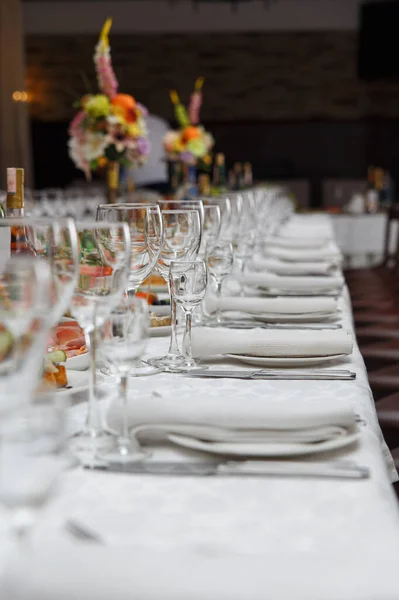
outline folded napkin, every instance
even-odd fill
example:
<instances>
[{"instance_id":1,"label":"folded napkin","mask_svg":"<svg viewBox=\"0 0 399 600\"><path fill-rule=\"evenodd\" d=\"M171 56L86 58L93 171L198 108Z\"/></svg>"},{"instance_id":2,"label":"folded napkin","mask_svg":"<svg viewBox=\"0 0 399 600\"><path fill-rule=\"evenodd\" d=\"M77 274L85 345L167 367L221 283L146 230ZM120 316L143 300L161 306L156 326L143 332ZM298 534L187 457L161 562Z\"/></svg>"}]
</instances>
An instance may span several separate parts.
<instances>
[{"instance_id":1,"label":"folded napkin","mask_svg":"<svg viewBox=\"0 0 399 600\"><path fill-rule=\"evenodd\" d=\"M299 232L297 237L289 237L278 235L271 237L267 240L267 244L273 246L279 246L287 248L291 248L314 249L319 248L325 246L329 239L328 235L319 237L313 236L308 236L304 237L299 235Z\"/></svg>"},{"instance_id":2,"label":"folded napkin","mask_svg":"<svg viewBox=\"0 0 399 600\"><path fill-rule=\"evenodd\" d=\"M270 273L244 272L240 277L240 281L245 285L256 287L262 287L277 291L302 292L307 292L312 293L313 291L330 292L340 289L344 284L344 279L341 275L321 277L283 276Z\"/></svg>"},{"instance_id":3,"label":"folded napkin","mask_svg":"<svg viewBox=\"0 0 399 600\"><path fill-rule=\"evenodd\" d=\"M205 357L223 354L246 354L259 357L315 357L342 354L348 355L352 353L353 343L353 336L345 330L277 330L253 329L250 333L246 330L242 330L211 328L194 328L192 335L192 343L193 355L197 357Z\"/></svg>"},{"instance_id":4,"label":"folded napkin","mask_svg":"<svg viewBox=\"0 0 399 600\"><path fill-rule=\"evenodd\" d=\"M341 260L341 253L335 244L331 243L331 244L318 248L308 249L302 249L284 248L276 246L266 245L264 252L266 256L280 259L290 261L302 262L305 261L317 262L329 260L333 260L337 261Z\"/></svg>"},{"instance_id":5,"label":"folded napkin","mask_svg":"<svg viewBox=\"0 0 399 600\"><path fill-rule=\"evenodd\" d=\"M251 265L252 268L257 271L269 271L281 275L329 275L335 268L338 263L331 260L323 262L290 262L272 258L264 258L259 255L255 255L252 260Z\"/></svg>"},{"instance_id":6,"label":"folded napkin","mask_svg":"<svg viewBox=\"0 0 399 600\"><path fill-rule=\"evenodd\" d=\"M305 397L294 397L276 400L269 398L266 403L263 398L245 396L245 389L243 385L243 394L232 396L224 394L210 397L205 394L183 394L178 397L170 396L166 397L132 398L128 403L128 426L142 440L161 440L172 433L197 437L203 440L213 441L267 443L307 443L330 439L342 434L355 423L355 415L349 402L334 397L334 402L323 402ZM122 421L122 403L118 400L111 405L107 418L108 426L119 431Z\"/></svg>"},{"instance_id":7,"label":"folded napkin","mask_svg":"<svg viewBox=\"0 0 399 600\"><path fill-rule=\"evenodd\" d=\"M216 311L219 305L221 311L237 311L255 315L268 314L284 315L317 314L330 314L336 312L337 308L337 302L336 298L322 297L305 298L297 297L265 298L227 297L226 295L219 300L214 296L206 298L206 309L211 313Z\"/></svg>"}]
</instances>

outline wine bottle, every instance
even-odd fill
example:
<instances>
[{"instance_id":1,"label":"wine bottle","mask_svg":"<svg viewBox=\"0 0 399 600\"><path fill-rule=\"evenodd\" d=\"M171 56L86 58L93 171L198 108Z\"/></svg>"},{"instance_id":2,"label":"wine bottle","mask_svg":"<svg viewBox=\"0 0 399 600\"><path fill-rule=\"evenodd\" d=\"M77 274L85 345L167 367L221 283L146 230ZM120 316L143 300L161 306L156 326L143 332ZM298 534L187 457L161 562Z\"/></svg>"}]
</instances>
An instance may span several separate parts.
<instances>
[{"instance_id":1,"label":"wine bottle","mask_svg":"<svg viewBox=\"0 0 399 600\"><path fill-rule=\"evenodd\" d=\"M223 153L218 153L215 157L214 167L213 172L213 187L219 190L223 190L226 189L226 176L225 161L225 157Z\"/></svg>"},{"instance_id":2,"label":"wine bottle","mask_svg":"<svg viewBox=\"0 0 399 600\"><path fill-rule=\"evenodd\" d=\"M24 217L24 169L20 168L7 168L7 185L6 216L9 218L20 218ZM36 253L30 243L25 228L18 225L11 226L11 254L26 254L35 255Z\"/></svg>"},{"instance_id":3,"label":"wine bottle","mask_svg":"<svg viewBox=\"0 0 399 600\"><path fill-rule=\"evenodd\" d=\"M252 167L251 163L247 162L245 163L244 164L244 173L243 177L244 181L244 186L248 188L252 186L253 184L253 180Z\"/></svg>"},{"instance_id":4,"label":"wine bottle","mask_svg":"<svg viewBox=\"0 0 399 600\"><path fill-rule=\"evenodd\" d=\"M198 178L198 185L199 195L202 197L207 197L211 196L211 191L209 175L207 174L200 174Z\"/></svg>"}]
</instances>

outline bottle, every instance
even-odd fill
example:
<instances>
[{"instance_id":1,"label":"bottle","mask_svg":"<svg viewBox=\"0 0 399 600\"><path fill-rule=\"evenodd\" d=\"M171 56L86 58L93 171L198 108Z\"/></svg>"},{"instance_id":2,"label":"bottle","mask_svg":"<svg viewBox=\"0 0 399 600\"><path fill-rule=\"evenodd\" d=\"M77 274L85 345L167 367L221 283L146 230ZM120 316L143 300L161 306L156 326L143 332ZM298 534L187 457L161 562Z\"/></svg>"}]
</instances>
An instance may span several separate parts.
<instances>
[{"instance_id":1,"label":"bottle","mask_svg":"<svg viewBox=\"0 0 399 600\"><path fill-rule=\"evenodd\" d=\"M24 169L20 168L7 168L7 187L6 214L7 218L20 218L24 217ZM35 255L36 253L29 241L24 227L17 225L11 227L11 254L26 254Z\"/></svg>"},{"instance_id":2,"label":"bottle","mask_svg":"<svg viewBox=\"0 0 399 600\"><path fill-rule=\"evenodd\" d=\"M378 173L378 169L372 166L368 167L368 184L366 194L366 209L368 213L374 213L378 211L379 195L378 191L376 188L377 177Z\"/></svg>"},{"instance_id":3,"label":"bottle","mask_svg":"<svg viewBox=\"0 0 399 600\"><path fill-rule=\"evenodd\" d=\"M208 174L200 174L198 178L198 185L199 195L202 197L209 197L211 196L211 192L210 179Z\"/></svg>"},{"instance_id":4,"label":"bottle","mask_svg":"<svg viewBox=\"0 0 399 600\"><path fill-rule=\"evenodd\" d=\"M218 190L222 190L226 189L226 176L225 161L225 157L223 153L218 153L215 157L214 167L213 172L213 186Z\"/></svg>"},{"instance_id":5,"label":"bottle","mask_svg":"<svg viewBox=\"0 0 399 600\"><path fill-rule=\"evenodd\" d=\"M243 182L245 187L252 187L253 182L253 178L252 169L251 163L247 162L245 164L244 162L244 167Z\"/></svg>"},{"instance_id":6,"label":"bottle","mask_svg":"<svg viewBox=\"0 0 399 600\"><path fill-rule=\"evenodd\" d=\"M235 189L238 191L242 189L243 187L243 168L242 163L238 162L236 162L233 169L235 174Z\"/></svg>"}]
</instances>

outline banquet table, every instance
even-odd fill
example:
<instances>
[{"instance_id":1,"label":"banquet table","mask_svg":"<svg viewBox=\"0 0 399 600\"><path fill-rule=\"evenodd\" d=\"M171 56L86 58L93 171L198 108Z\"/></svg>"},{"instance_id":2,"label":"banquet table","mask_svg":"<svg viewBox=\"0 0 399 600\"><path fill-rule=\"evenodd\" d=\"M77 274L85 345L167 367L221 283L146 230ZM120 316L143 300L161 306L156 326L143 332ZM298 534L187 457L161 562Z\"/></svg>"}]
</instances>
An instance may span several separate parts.
<instances>
[{"instance_id":1,"label":"banquet table","mask_svg":"<svg viewBox=\"0 0 399 600\"><path fill-rule=\"evenodd\" d=\"M352 460L370 468L371 478L362 480L311 479L290 477L184 477L114 474L74 466L64 474L59 492L51 501L35 528L30 550L19 563L19 600L105 600L111 597L120 600L265 600L398 600L397 559L399 552L399 511L391 483L397 480L397 474L380 430L363 360L355 343L353 355L328 367L356 371L355 381L263 381L196 379L176 374L164 374L132 379L130 403L139 395L161 394L164 398L182 396L189 402L193 395L239 397L250 405L251 397L280 401L289 397L330 402L343 397L355 410L361 435L358 443L324 458ZM75 520L99 533L105 543L98 545L78 541L69 536L64 526L67 518ZM84 394L71 397L71 432L82 425L86 407ZM340 321L346 329L353 330L350 299L346 288L339 301ZM154 450L153 458L172 457L182 461L192 455L162 445ZM167 349L168 338L152 338L147 355L159 355ZM2 518L0 552L5 572L9 553L5 532L6 522ZM249 368L231 359L209 361L210 366L221 364L238 370ZM100 401L104 414L112 399L107 396ZM115 386L101 380L99 390L112 390Z\"/></svg>"}]
</instances>

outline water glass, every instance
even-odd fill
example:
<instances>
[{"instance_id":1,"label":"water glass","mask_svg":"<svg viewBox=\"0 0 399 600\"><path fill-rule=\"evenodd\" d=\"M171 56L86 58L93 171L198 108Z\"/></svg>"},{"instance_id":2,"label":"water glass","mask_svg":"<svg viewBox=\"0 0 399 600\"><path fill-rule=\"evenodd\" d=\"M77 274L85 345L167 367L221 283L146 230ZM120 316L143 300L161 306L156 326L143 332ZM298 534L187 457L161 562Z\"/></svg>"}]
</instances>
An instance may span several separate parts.
<instances>
[{"instance_id":1,"label":"water glass","mask_svg":"<svg viewBox=\"0 0 399 600\"><path fill-rule=\"evenodd\" d=\"M184 363L180 366L173 369L181 373L198 367L198 362L192 357L192 342L191 338L192 316L194 310L199 306L203 299L205 294L208 281L207 268L204 261L192 262L194 261L180 261L178 262L172 262L170 268L170 285L173 298L177 305L183 309L185 316L185 331L183 341L183 349Z\"/></svg>"},{"instance_id":2,"label":"water glass","mask_svg":"<svg viewBox=\"0 0 399 600\"><path fill-rule=\"evenodd\" d=\"M216 284L217 306L215 321L216 326L222 324L222 319L220 306L222 282L232 271L234 257L232 243L224 241L220 241L215 244L208 247L206 253L206 259L209 275L212 277Z\"/></svg>"}]
</instances>

